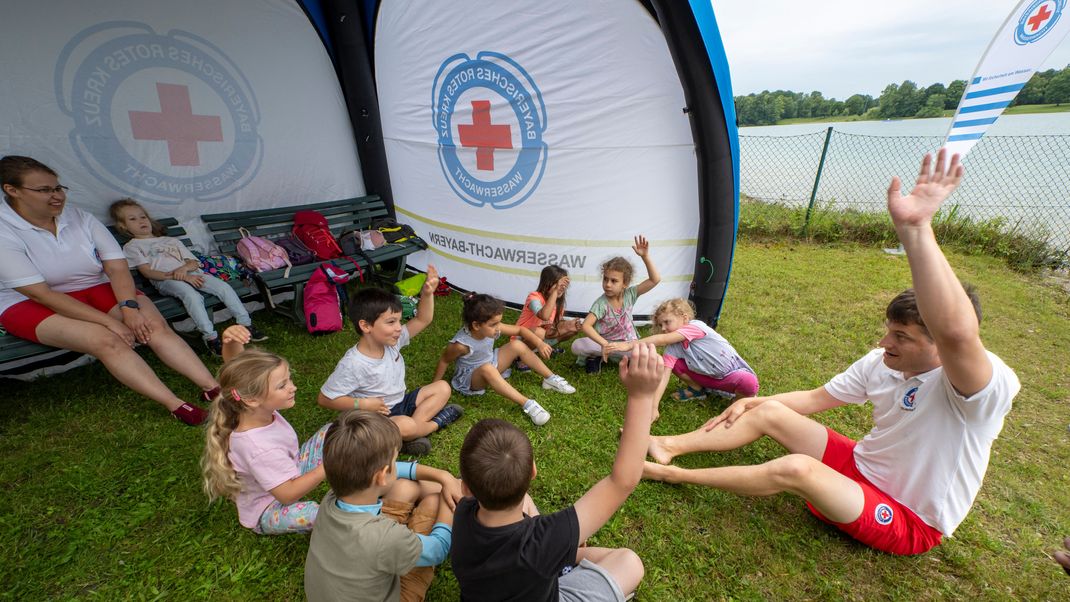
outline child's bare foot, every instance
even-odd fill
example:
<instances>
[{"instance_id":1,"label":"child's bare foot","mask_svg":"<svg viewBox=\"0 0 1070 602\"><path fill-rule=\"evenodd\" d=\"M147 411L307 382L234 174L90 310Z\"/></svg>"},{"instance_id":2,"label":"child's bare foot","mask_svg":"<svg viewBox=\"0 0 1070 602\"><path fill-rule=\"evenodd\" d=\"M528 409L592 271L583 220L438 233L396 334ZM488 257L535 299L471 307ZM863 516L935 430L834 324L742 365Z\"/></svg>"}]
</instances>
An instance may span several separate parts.
<instances>
[{"instance_id":1,"label":"child's bare foot","mask_svg":"<svg viewBox=\"0 0 1070 602\"><path fill-rule=\"evenodd\" d=\"M649 440L647 455L653 458L657 463L665 465L669 464L675 456L668 448L667 442L669 437L659 437L651 436Z\"/></svg>"},{"instance_id":2,"label":"child's bare foot","mask_svg":"<svg viewBox=\"0 0 1070 602\"><path fill-rule=\"evenodd\" d=\"M645 461L642 477L643 479L659 481L669 483L677 482L672 477L672 473L676 467L668 466L664 466L653 462Z\"/></svg>"}]
</instances>

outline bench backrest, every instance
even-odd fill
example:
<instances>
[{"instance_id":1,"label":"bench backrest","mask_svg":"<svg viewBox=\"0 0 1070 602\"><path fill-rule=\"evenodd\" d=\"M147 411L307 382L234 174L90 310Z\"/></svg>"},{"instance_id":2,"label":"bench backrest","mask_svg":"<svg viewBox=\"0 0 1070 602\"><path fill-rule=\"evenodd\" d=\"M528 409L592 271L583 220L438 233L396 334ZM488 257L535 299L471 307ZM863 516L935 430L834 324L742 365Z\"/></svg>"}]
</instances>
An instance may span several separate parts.
<instances>
[{"instance_id":1,"label":"bench backrest","mask_svg":"<svg viewBox=\"0 0 1070 602\"><path fill-rule=\"evenodd\" d=\"M376 194L362 197L305 205L206 215L201 217L223 254L234 255L237 242L242 238L238 228L245 228L250 234L267 238L274 238L291 232L294 213L301 210L315 210L324 215L333 234L337 238L345 229L370 227L371 221L391 215L385 204Z\"/></svg>"}]
</instances>

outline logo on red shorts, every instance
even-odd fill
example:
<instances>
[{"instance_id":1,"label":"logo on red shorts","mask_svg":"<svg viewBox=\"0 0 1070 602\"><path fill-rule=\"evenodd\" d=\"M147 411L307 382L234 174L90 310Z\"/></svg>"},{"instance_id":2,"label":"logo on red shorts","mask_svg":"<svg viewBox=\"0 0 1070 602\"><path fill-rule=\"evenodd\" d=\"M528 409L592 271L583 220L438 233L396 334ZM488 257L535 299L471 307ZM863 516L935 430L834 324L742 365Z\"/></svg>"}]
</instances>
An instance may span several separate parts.
<instances>
[{"instance_id":1,"label":"logo on red shorts","mask_svg":"<svg viewBox=\"0 0 1070 602\"><path fill-rule=\"evenodd\" d=\"M876 506L875 511L875 519L879 525L888 525L893 521L894 515L893 510L888 504L881 503Z\"/></svg>"}]
</instances>

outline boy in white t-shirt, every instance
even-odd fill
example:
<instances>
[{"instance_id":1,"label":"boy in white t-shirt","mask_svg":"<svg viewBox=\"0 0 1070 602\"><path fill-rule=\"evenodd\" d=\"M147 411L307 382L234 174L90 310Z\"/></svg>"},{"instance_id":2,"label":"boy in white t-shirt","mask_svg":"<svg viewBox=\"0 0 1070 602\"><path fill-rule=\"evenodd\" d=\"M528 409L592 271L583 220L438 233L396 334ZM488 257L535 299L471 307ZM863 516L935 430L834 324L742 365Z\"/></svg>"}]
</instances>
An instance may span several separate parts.
<instances>
[{"instance_id":1,"label":"boy in white t-shirt","mask_svg":"<svg viewBox=\"0 0 1070 602\"><path fill-rule=\"evenodd\" d=\"M451 391L449 383L441 379L406 393L405 362L400 350L431 323L434 312L434 293L439 281L436 269L429 264L425 283L421 290L416 316L403 325L401 305L396 296L380 288L365 288L353 295L349 309L350 317L360 337L359 342L347 351L321 389L318 399L320 406L338 410L359 409L376 411L391 418L401 431L403 441L402 454L421 455L431 451L428 435L456 421L464 412L457 404L447 404Z\"/></svg>"},{"instance_id":2,"label":"boy in white t-shirt","mask_svg":"<svg viewBox=\"0 0 1070 602\"><path fill-rule=\"evenodd\" d=\"M987 468L991 449L1021 384L1012 370L983 346L979 335L980 305L974 292L960 283L938 245L932 227L932 216L960 182L964 171L956 154L947 166L945 150L938 152L934 170L930 154L923 159L918 180L910 194L902 197L898 177L888 189L888 210L908 258L914 286L895 297L885 311L886 333L876 348L819 389L742 399L695 431L672 437L651 437L645 479L702 484L746 495L771 495L786 491L804 498L813 513L868 546L893 554L921 554L952 534L971 508ZM667 465L678 455L700 451L723 451L741 447L767 435L786 447L790 454L756 466L730 466L689 470ZM858 443L806 416L847 404L861 404L869 400L873 406L873 429Z\"/></svg>"}]
</instances>

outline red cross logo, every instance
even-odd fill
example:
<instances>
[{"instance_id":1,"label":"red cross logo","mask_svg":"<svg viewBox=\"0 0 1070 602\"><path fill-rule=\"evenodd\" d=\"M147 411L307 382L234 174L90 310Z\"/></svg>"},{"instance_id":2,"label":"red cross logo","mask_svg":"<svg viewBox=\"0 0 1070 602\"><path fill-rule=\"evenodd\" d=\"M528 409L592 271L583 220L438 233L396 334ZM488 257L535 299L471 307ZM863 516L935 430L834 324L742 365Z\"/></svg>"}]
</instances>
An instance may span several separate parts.
<instances>
[{"instance_id":1,"label":"red cross logo","mask_svg":"<svg viewBox=\"0 0 1070 602\"><path fill-rule=\"evenodd\" d=\"M162 83L156 83L161 112L129 111L134 140L166 140L171 166L200 166L198 142L223 142L221 119L217 116L193 115L188 86Z\"/></svg>"},{"instance_id":2,"label":"red cross logo","mask_svg":"<svg viewBox=\"0 0 1070 602\"><path fill-rule=\"evenodd\" d=\"M511 137L511 127L507 125L495 125L491 124L490 101L483 100L471 101L473 122L471 125L463 124L458 126L459 137L462 147L476 147L476 170L493 171L494 167L494 149L498 148L507 149L513 148Z\"/></svg>"},{"instance_id":3,"label":"red cross logo","mask_svg":"<svg viewBox=\"0 0 1070 602\"><path fill-rule=\"evenodd\" d=\"M1052 13L1049 9L1047 4L1042 4L1037 12L1027 20L1027 24L1032 27L1030 33L1036 33L1042 26L1052 15Z\"/></svg>"}]
</instances>

